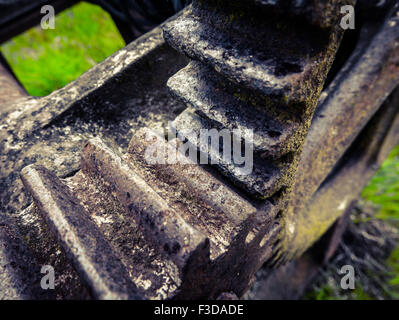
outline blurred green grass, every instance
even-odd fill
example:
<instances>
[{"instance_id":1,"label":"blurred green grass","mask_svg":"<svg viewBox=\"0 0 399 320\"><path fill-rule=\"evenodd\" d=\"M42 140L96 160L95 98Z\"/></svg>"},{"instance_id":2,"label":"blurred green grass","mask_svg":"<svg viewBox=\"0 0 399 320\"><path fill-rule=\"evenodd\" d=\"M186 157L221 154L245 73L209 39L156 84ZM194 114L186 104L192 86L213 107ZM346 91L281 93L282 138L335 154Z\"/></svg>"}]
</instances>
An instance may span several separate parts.
<instances>
[{"instance_id":1,"label":"blurred green grass","mask_svg":"<svg viewBox=\"0 0 399 320\"><path fill-rule=\"evenodd\" d=\"M111 18L100 7L85 3L80 3L56 16L56 28L52 30L43 30L39 27L35 27L5 43L0 48L16 74L30 95L43 96L65 85L75 79L90 68L124 46L124 42ZM363 198L380 206L377 218L393 223L399 228L399 146L397 146L361 194ZM387 262L392 271L392 279L390 283L399 294L399 246L391 255ZM337 299L331 295L331 290L327 284L320 291L312 293L315 299ZM351 295L355 299L371 299L359 286Z\"/></svg>"},{"instance_id":2,"label":"blurred green grass","mask_svg":"<svg viewBox=\"0 0 399 320\"><path fill-rule=\"evenodd\" d=\"M326 284L319 289L314 291L307 294L305 298L307 300L374 300L362 289L361 285L357 285L355 289L351 291L347 297L339 296L337 296L331 286L327 284Z\"/></svg>"},{"instance_id":3,"label":"blurred green grass","mask_svg":"<svg viewBox=\"0 0 399 320\"><path fill-rule=\"evenodd\" d=\"M394 148L394 149L365 189L363 190L362 195L363 198L378 205L380 209L376 217L379 219L392 223L395 227L399 229L399 146ZM391 299L399 299L399 245L391 254L387 261L387 266L389 267L391 275L391 279L388 284L391 290Z\"/></svg>"},{"instance_id":4,"label":"blurred green grass","mask_svg":"<svg viewBox=\"0 0 399 320\"><path fill-rule=\"evenodd\" d=\"M372 202L380 206L380 210L376 217L378 218L393 223L399 228L399 145L392 152L365 189L363 190L362 195L364 199Z\"/></svg>"},{"instance_id":5,"label":"blurred green grass","mask_svg":"<svg viewBox=\"0 0 399 320\"><path fill-rule=\"evenodd\" d=\"M64 86L78 77L87 70L124 46L124 41L110 16L98 6L82 2L58 14L55 19L55 29L42 30L39 26L33 28L5 43L0 47L1 51L29 94L35 96L44 96Z\"/></svg>"},{"instance_id":6,"label":"blurred green grass","mask_svg":"<svg viewBox=\"0 0 399 320\"><path fill-rule=\"evenodd\" d=\"M362 192L361 197L365 200L377 205L379 209L375 217L390 224L399 229L399 146L396 146L368 184ZM356 289L352 291L342 291L337 294L332 287L337 285L327 283L319 288L315 288L306 294L305 299L330 300L373 300L374 298L367 293L363 288L360 283L356 283ZM386 266L388 270L386 276L388 280L382 288L384 296L390 299L399 299L399 246L397 246L386 261Z\"/></svg>"}]
</instances>

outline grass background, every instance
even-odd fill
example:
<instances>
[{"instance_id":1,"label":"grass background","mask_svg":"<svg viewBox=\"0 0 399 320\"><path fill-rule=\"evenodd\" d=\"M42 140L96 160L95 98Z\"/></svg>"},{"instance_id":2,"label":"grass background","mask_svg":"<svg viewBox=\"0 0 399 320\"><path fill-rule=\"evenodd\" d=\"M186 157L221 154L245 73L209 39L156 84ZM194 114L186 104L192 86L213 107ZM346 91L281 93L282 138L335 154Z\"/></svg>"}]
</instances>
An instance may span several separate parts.
<instances>
[{"instance_id":1,"label":"grass background","mask_svg":"<svg viewBox=\"0 0 399 320\"><path fill-rule=\"evenodd\" d=\"M31 29L24 33L19 35L1 46L1 50L17 76L30 95L37 96L44 96L59 88L64 86L101 61L124 46L124 41L109 15L98 6L82 2L55 16L55 29L42 30L39 26Z\"/></svg>"},{"instance_id":2,"label":"grass background","mask_svg":"<svg viewBox=\"0 0 399 320\"><path fill-rule=\"evenodd\" d=\"M47 95L54 90L62 87L125 45L123 40L111 18L100 7L85 3L80 3L56 16L55 30L43 30L39 27L35 27L5 43L0 48L19 79L30 95L39 96ZM399 228L399 145L394 150L369 184L362 193L362 198L380 206L380 210L377 214L377 218L392 223ZM399 295L399 246L386 262L392 272L390 283ZM313 296L317 299L331 299L338 298L331 295L327 284L318 292L314 292ZM370 298L360 287L350 296L356 299L365 299Z\"/></svg>"}]
</instances>

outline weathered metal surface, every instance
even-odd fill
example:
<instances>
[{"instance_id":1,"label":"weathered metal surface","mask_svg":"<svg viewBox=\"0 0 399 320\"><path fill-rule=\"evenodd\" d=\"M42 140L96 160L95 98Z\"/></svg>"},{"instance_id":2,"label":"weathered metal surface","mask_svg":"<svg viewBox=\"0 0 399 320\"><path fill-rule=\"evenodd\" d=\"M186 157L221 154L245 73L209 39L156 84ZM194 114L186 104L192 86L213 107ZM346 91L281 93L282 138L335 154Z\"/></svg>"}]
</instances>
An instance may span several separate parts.
<instances>
[{"instance_id":1,"label":"weathered metal surface","mask_svg":"<svg viewBox=\"0 0 399 320\"><path fill-rule=\"evenodd\" d=\"M170 97L165 86L166 80L177 69L185 64L186 59L166 46L159 28L133 44L119 51L65 87L43 98L27 97L12 102L0 119L1 153L1 209L6 212L15 213L28 204L17 197L21 197L20 183L17 179L17 171L33 161L53 169L61 176L68 175L79 168L81 147L86 140L97 135L116 141L120 148L126 148L130 140L129 132L141 126L152 124L157 127L173 119L183 106ZM171 66L168 61L175 61Z\"/></svg>"},{"instance_id":2,"label":"weathered metal surface","mask_svg":"<svg viewBox=\"0 0 399 320\"><path fill-rule=\"evenodd\" d=\"M182 140L187 137L189 144L201 151L201 155L216 167L223 174L228 177L238 186L253 196L264 197L270 197L282 188L286 186L290 178L290 167L292 155L289 155L285 158L280 158L280 162L275 162L270 159L261 159L257 158L253 159L253 170L244 166L240 166L230 159L224 159L224 153L218 149L209 147L208 141L201 141L201 132L205 129L211 130L215 127L205 119L196 114L194 109L186 109L172 124L173 131L178 133ZM246 153L252 156L253 148L252 146L246 149ZM195 134L193 140L191 134Z\"/></svg>"},{"instance_id":3,"label":"weathered metal surface","mask_svg":"<svg viewBox=\"0 0 399 320\"><path fill-rule=\"evenodd\" d=\"M334 170L308 203L298 220L307 232L306 242L302 242L305 250L310 248L304 255L275 270L271 270L266 267L258 272L256 284L245 297L252 299L296 299L300 297L306 286L317 273L320 267L330 259L338 245L339 241L352 209L362 190L380 166L394 146L399 144L399 89L396 89L368 123L342 158ZM322 239L322 243L316 242L336 220L338 224L331 232L331 236L326 239ZM314 248L310 246L316 243Z\"/></svg>"},{"instance_id":4,"label":"weathered metal surface","mask_svg":"<svg viewBox=\"0 0 399 320\"><path fill-rule=\"evenodd\" d=\"M192 63L169 80L168 84L174 94L190 105L191 109L185 111L173 122L173 128L201 151L207 153L210 160L214 160L215 166L219 171L236 185L253 197L264 200L277 194L282 199L276 207L281 211L278 219L285 219L284 207L294 181L299 158L315 107L324 82L343 33L338 24L328 29L322 22L323 18L318 17L320 23L305 23L300 25L289 19L292 7L285 8L284 15L269 16L269 6L264 3L246 3L238 1L218 3L214 1L196 1L181 15L164 25L164 38L174 47L198 62ZM250 174L245 174L237 164L225 162L222 156L224 146L223 142L218 149L204 148L198 140L201 129L210 129L216 125L220 129L230 128L220 115L215 122L215 110L233 108L237 105L242 108L257 108L257 118L264 123L269 119L282 123L276 135L294 135L295 139L287 140L275 147L267 127L259 128L253 156L254 168ZM253 129L253 125L243 113L237 113L234 117L235 122L240 124L240 128ZM282 257L279 249L269 252L271 260L278 261ZM336 12L333 17L339 16L339 2L333 1L328 3ZM189 132L193 130L197 133L195 137L184 136L184 130ZM307 9L320 13L318 9L309 5ZM295 133L288 131L293 122L295 127ZM277 13L282 3L277 3L275 7ZM322 2L313 6L323 6L328 2Z\"/></svg>"},{"instance_id":5,"label":"weathered metal surface","mask_svg":"<svg viewBox=\"0 0 399 320\"><path fill-rule=\"evenodd\" d=\"M40 284L40 267L35 260L14 224L10 219L3 214L0 214L0 267L1 271L0 276L0 300L15 300L38 299L53 299L56 297L51 292L47 292L41 289Z\"/></svg>"},{"instance_id":6,"label":"weathered metal surface","mask_svg":"<svg viewBox=\"0 0 399 320\"><path fill-rule=\"evenodd\" d=\"M185 104L189 106L204 117L208 117L210 126L217 129L226 128L232 131L238 129L240 133L239 138L248 139L247 133L246 129L252 130L253 138L253 148L255 152L260 153L266 157L274 158L278 158L295 149L296 136L300 125L294 121L284 122L274 118L266 114L262 105L255 105L247 101L247 94L238 86L227 87L225 82L223 85L224 79L210 68L205 67L198 62L192 61L188 66L180 71L168 81L168 86L176 97L181 98Z\"/></svg>"},{"instance_id":7,"label":"weathered metal surface","mask_svg":"<svg viewBox=\"0 0 399 320\"><path fill-rule=\"evenodd\" d=\"M167 202L154 191L134 170L129 164L114 153L97 138L88 142L83 150L82 170L91 172L102 177L116 192L119 200L124 206L127 212L143 230L143 233L148 241L155 244L156 248L169 255L176 265L183 269L189 259L194 259L198 255L205 255L209 254L209 244L205 236L186 222L179 213L168 206Z\"/></svg>"},{"instance_id":8,"label":"weathered metal surface","mask_svg":"<svg viewBox=\"0 0 399 320\"><path fill-rule=\"evenodd\" d=\"M267 98L280 102L282 106L301 103L313 98L313 88L323 81L323 73L328 70L328 64L326 60L325 50L329 42L330 35L315 29L290 24L290 20L283 16L279 16L269 20L256 12L256 8L249 8L243 7L241 12L236 7L225 4L219 7L212 4L199 3L194 0L193 7L188 8L180 18L174 19L166 24L164 28L164 36L171 45L194 59L202 62L233 82L266 95L271 95ZM276 26L277 22L283 25L280 29ZM300 114L300 105L296 111Z\"/></svg>"},{"instance_id":9,"label":"weathered metal surface","mask_svg":"<svg viewBox=\"0 0 399 320\"><path fill-rule=\"evenodd\" d=\"M308 232L302 231L301 239L307 239L303 242L296 239L296 245L298 249L302 245L306 245L314 243L340 215L342 215L351 203L353 201L357 199L360 193L395 145L399 143L398 132L398 118L399 92L397 89L380 109L351 147L336 166L334 170L307 204L302 213L298 215L298 223Z\"/></svg>"},{"instance_id":10,"label":"weathered metal surface","mask_svg":"<svg viewBox=\"0 0 399 320\"><path fill-rule=\"evenodd\" d=\"M156 128L166 124L168 120L172 120L184 107L169 96L166 86L167 79L180 68L184 66L187 60L164 43L160 28L155 30L110 57L61 90L55 92L49 97L37 98L27 97L16 100L7 105L7 112L3 113L0 119L1 142L0 147L0 211L6 215L10 215L21 230L21 235L14 236L27 241L28 248L39 265L52 265L56 271L56 288L54 293L57 299L86 299L90 296L36 208L32 206L26 207L31 203L31 199L24 189L18 174L27 164L35 163L44 166L61 177L70 176L79 169L81 148L88 139L98 136L117 143L121 152L126 148L130 139L130 132L143 126ZM24 127L24 119L32 115L37 120ZM144 275L151 266L144 263L138 272ZM163 275L162 267L156 267L161 279ZM140 255L151 257L151 251L146 251ZM60 109L54 108L50 101L56 102ZM153 297L162 298L166 297L162 293ZM159 286L169 285L167 281ZM34 106L43 106L33 110ZM145 259L137 257L137 261Z\"/></svg>"},{"instance_id":11,"label":"weathered metal surface","mask_svg":"<svg viewBox=\"0 0 399 320\"><path fill-rule=\"evenodd\" d=\"M22 170L21 177L25 187L31 194L37 206L43 215L47 223L56 235L59 242L86 284L96 299L140 299L140 292L130 279L125 268L118 257L114 253L108 242L104 238L83 207L73 195L68 187L64 184L53 174L43 167L37 166L28 166Z\"/></svg>"},{"instance_id":12,"label":"weathered metal surface","mask_svg":"<svg viewBox=\"0 0 399 320\"><path fill-rule=\"evenodd\" d=\"M177 140L166 141L164 137L143 127L134 135L130 143L127 155L128 161L134 165L137 171L145 180L168 204L172 208L179 211L181 216L188 222L209 238L210 242L210 258L215 259L226 251L229 246L241 233L245 233L252 226L250 222L255 218L256 208L223 183L209 172L195 163L190 163L189 159L175 149L180 145ZM145 151L155 144L165 150L165 164L149 164L145 157ZM168 164L169 155L176 154L177 164Z\"/></svg>"},{"instance_id":13,"label":"weathered metal surface","mask_svg":"<svg viewBox=\"0 0 399 320\"><path fill-rule=\"evenodd\" d=\"M253 0L254 3L265 7L272 14L280 14L289 15L289 17L299 19L299 21L306 21L317 27L328 28L335 26L339 20L340 16L337 14L343 6L352 4L351 2L345 1L317 0L306 0L302 1L290 0L277 0L273 1L263 0ZM240 0L234 0L237 2Z\"/></svg>"}]
</instances>

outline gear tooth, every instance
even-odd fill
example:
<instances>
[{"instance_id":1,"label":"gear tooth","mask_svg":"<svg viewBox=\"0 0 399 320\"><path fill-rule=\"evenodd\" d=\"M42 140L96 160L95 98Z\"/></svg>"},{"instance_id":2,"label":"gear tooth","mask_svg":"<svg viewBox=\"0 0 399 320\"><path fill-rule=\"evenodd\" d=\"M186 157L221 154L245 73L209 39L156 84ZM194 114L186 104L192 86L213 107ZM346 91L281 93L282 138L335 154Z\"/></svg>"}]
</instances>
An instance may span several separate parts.
<instances>
[{"instance_id":1,"label":"gear tooth","mask_svg":"<svg viewBox=\"0 0 399 320\"><path fill-rule=\"evenodd\" d=\"M121 157L98 138L88 141L83 151L81 171L72 177L60 180L42 167L28 167L21 172L24 183L81 276L98 298L168 298L209 297L229 288L241 294L262 261L275 268L290 258L283 249L281 240L284 203L291 189L302 147L327 72L340 38L339 31L325 29L329 22L322 23L323 12L316 11L331 2L334 8L341 1L307 1L303 8L294 8L292 2L287 6L281 1L254 0L247 2L221 0L227 6L217 6L217 0L198 1L164 25L164 36L168 43L195 60L169 80L168 85L172 93L190 106L172 122L172 129L179 134L177 139L168 140L156 133L152 133L153 140L146 139L151 130L138 130L131 140L127 154ZM203 129L226 129L229 138L239 136L235 129L243 133L239 146L249 142L252 168L223 158L223 150L231 150L223 139L213 148L199 139ZM170 150L175 150L186 142L211 162L211 166L202 166L197 163L168 163ZM280 11L304 17L310 24L296 28L287 15L278 26L260 17L267 11L269 15ZM158 157L163 163L147 161L148 147L155 146L154 138L160 146ZM188 159L181 153L176 153L176 160ZM317 10L308 16L303 13L312 8Z\"/></svg>"},{"instance_id":2,"label":"gear tooth","mask_svg":"<svg viewBox=\"0 0 399 320\"><path fill-rule=\"evenodd\" d=\"M274 119L272 113L261 105L256 106L262 102L256 100L260 97L252 96L250 92L245 92L238 86L234 85L203 64L199 62L192 61L188 66L177 73L168 82L168 86L171 92L178 98L195 110L202 118L210 120L210 124L217 128L226 128L232 131L235 130L239 132L241 137L245 138L245 133L249 130L253 130L253 137L254 151L270 158L278 158L289 152L294 150L296 135L300 126L298 122L291 120L288 111L285 119L279 120ZM288 108L282 100L275 99L276 109Z\"/></svg>"},{"instance_id":3,"label":"gear tooth","mask_svg":"<svg viewBox=\"0 0 399 320\"><path fill-rule=\"evenodd\" d=\"M168 43L194 60L185 68L169 79L168 86L173 94L190 107L174 121L175 130L183 131L195 128L196 133L191 137L186 137L191 144L208 153L208 158L216 160L214 166L224 175L245 192L258 199L263 199L271 197L282 189L288 190L292 186L304 140L325 78L340 37L333 37L332 33L343 33L337 30L327 32L315 26L298 27L292 24L287 17L281 20L281 26L274 25L274 21L260 21L256 5L278 9L284 8L285 12L309 10L309 4L297 7L293 4L284 5L279 1L271 3L263 1L255 1L245 5L242 1L223 2L208 0L195 2L185 13L164 25L164 37ZM220 155L223 149L229 150L230 146L224 147L222 142L218 151L198 143L199 133L202 129L231 130L238 129L242 132L253 132L253 140L242 137L242 143L248 140L253 147L253 171L248 174L242 174L240 166L234 163L225 163ZM311 8L318 9L329 3L335 8L338 2L322 1Z\"/></svg>"},{"instance_id":4,"label":"gear tooth","mask_svg":"<svg viewBox=\"0 0 399 320\"><path fill-rule=\"evenodd\" d=\"M141 292L131 281L125 268L97 227L91 220L87 212L70 190L60 179L43 167L33 165L24 168L21 174L22 181L31 194L35 202L48 224L56 235L61 245L95 298L100 299L141 299Z\"/></svg>"}]
</instances>

